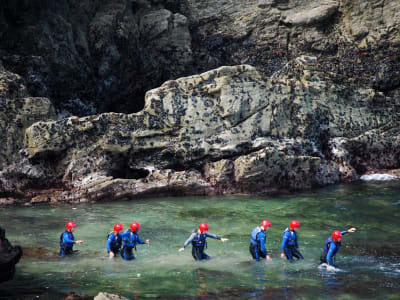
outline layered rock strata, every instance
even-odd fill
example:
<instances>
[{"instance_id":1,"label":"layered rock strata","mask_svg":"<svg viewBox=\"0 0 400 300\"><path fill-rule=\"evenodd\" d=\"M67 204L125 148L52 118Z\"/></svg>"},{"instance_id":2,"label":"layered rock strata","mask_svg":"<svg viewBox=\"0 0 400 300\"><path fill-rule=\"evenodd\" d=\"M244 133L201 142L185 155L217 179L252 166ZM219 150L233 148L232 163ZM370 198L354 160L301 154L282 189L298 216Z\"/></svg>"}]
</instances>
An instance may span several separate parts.
<instances>
[{"instance_id":1,"label":"layered rock strata","mask_svg":"<svg viewBox=\"0 0 400 300\"><path fill-rule=\"evenodd\" d=\"M397 1L329 0L307 1L303 0L191 1L128 0L96 1L6 1L0 8L0 189L0 203L30 202L91 201L159 194L174 195L241 193L263 193L316 186L358 179L359 175L380 170L396 174L399 167L400 59L400 5Z\"/></svg>"},{"instance_id":2,"label":"layered rock strata","mask_svg":"<svg viewBox=\"0 0 400 300\"><path fill-rule=\"evenodd\" d=\"M360 173L372 168L398 168L400 151L399 120L396 106L389 107L383 94L368 88L354 89L330 82L325 74L316 69L317 59L312 57L299 57L267 80L253 67L246 65L224 67L201 74L170 81L146 94L146 104L144 110L135 114L108 113L81 118L73 117L51 122L36 122L26 130L23 165L30 171L18 173L26 186L33 186L38 176L47 182L51 182L62 190L33 193L32 202L80 201L94 201L121 198L131 198L146 195L196 195L234 193L266 193L283 189L298 189L356 179ZM2 178L8 178L16 169L1 172ZM33 168L36 176L30 177ZM53 164L45 164L50 158ZM3 181L3 187L7 187L7 182Z\"/></svg>"}]
</instances>

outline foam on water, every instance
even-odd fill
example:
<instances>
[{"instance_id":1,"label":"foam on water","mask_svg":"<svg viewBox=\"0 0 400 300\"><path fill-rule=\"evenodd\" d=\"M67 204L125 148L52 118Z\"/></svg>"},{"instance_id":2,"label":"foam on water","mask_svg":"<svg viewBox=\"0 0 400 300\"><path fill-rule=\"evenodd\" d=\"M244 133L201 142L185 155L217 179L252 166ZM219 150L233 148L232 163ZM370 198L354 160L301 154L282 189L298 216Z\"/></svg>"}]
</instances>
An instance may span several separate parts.
<instances>
[{"instance_id":1,"label":"foam on water","mask_svg":"<svg viewBox=\"0 0 400 300\"><path fill-rule=\"evenodd\" d=\"M361 180L366 181L386 181L399 180L399 178L389 174L370 174L368 175L362 175L360 178Z\"/></svg>"}]
</instances>

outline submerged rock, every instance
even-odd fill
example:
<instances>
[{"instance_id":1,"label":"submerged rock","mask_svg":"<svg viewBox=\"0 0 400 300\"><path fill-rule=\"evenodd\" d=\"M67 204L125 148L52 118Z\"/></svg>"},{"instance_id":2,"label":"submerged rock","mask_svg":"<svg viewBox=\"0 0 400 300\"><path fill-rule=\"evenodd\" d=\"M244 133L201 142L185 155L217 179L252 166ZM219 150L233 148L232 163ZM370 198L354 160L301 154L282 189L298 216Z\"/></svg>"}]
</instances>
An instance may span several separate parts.
<instances>
[{"instance_id":1,"label":"submerged rock","mask_svg":"<svg viewBox=\"0 0 400 300\"><path fill-rule=\"evenodd\" d=\"M94 300L127 300L129 299L122 296L119 296L117 295L104 292L100 292L97 296L94 297Z\"/></svg>"}]
</instances>

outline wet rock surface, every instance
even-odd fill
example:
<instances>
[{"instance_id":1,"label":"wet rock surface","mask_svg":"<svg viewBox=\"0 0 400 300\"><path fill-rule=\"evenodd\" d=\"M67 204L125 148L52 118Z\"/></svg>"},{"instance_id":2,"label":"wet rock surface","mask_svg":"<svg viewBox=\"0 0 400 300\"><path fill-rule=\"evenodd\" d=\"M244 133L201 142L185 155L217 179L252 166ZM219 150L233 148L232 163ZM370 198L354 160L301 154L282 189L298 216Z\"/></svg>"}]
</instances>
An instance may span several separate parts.
<instances>
[{"instance_id":1,"label":"wet rock surface","mask_svg":"<svg viewBox=\"0 0 400 300\"><path fill-rule=\"evenodd\" d=\"M399 169L400 59L400 4L396 1L310 1L299 0L277 1L154 1L34 1L5 1L0 10L0 140L0 204L93 201L154 195L203 195L233 193L270 193L285 189L298 189L358 179L360 175L382 169Z\"/></svg>"},{"instance_id":2,"label":"wet rock surface","mask_svg":"<svg viewBox=\"0 0 400 300\"><path fill-rule=\"evenodd\" d=\"M8 240L5 235L5 230L0 227L0 282L11 280L13 278L15 271L15 266L19 261L22 255L22 248L19 246L13 246Z\"/></svg>"}]
</instances>

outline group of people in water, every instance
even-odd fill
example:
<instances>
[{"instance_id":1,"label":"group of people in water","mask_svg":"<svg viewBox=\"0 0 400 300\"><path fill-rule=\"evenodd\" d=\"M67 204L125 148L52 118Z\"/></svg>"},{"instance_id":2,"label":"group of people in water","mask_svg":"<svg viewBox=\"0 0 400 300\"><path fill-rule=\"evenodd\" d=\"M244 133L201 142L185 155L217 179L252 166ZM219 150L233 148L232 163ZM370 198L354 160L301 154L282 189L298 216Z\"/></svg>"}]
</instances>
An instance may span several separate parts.
<instances>
[{"instance_id":1,"label":"group of people in water","mask_svg":"<svg viewBox=\"0 0 400 300\"><path fill-rule=\"evenodd\" d=\"M137 222L132 222L128 230L123 232L123 225L119 223L115 224L113 229L107 237L106 248L109 257L114 257L120 255L125 260L131 260L136 258L133 252L137 244L145 244L149 245L149 240L144 241L140 238L138 232L141 225ZM197 229L193 230L189 237L178 251L181 252L190 244L192 244L192 255L195 260L202 260L211 258L204 251L207 244L206 239L209 238L220 240L224 242L229 240L208 232L209 227L207 223L201 223ZM284 231L281 246L281 259L285 258L290 261L302 259L304 258L299 249L296 230L301 226L298 220L292 220L289 225ZM259 226L255 227L251 233L249 251L254 260L258 261L261 259L271 260L265 245L266 241L266 232L271 226L271 221L264 219ZM339 250L341 245L341 239L344 234L356 232L356 228L351 228L345 231L334 230L325 243L323 252L320 258L321 263L325 263L329 266L337 267L335 261L335 257ZM70 220L66 225L66 230L60 235L60 256L63 257L74 253L73 248L74 244L82 244L81 240L75 240L73 233L76 223Z\"/></svg>"}]
</instances>

